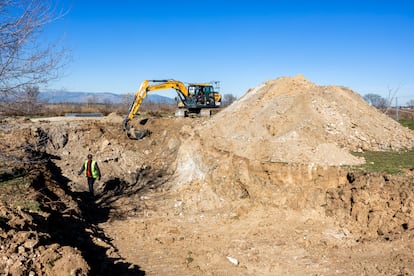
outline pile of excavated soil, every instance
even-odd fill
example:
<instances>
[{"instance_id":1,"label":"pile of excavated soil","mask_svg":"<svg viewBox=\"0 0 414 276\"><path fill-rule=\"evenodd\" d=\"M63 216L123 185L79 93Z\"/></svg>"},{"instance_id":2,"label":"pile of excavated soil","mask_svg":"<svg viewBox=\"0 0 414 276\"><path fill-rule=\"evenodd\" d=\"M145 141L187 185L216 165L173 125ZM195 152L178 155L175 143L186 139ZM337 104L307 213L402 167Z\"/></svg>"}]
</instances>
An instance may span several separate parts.
<instances>
[{"instance_id":1,"label":"pile of excavated soil","mask_svg":"<svg viewBox=\"0 0 414 276\"><path fill-rule=\"evenodd\" d=\"M414 246L414 214L410 211L414 205L413 171L402 177L362 174L348 177L347 167L313 166L300 162L281 163L258 157L283 150L272 146L272 137L277 137L277 123L286 128L282 120L274 120L278 110L269 103L277 99L265 99L270 93L261 94L253 89L232 106L211 118L151 118L145 126L152 134L141 140L129 140L122 131L122 117L114 114L101 118L75 119L9 120L2 122L0 136L0 158L9 162L23 163L30 167L43 160L49 160L36 170L38 174L19 197L38 202L41 213L14 208L23 204L2 190L0 204L0 268L12 275L143 275L279 275L283 274L410 275L414 272L412 250ZM88 197L85 176L78 176L77 171L89 152L99 163L103 178L95 183L96 201ZM254 112L257 125L250 123L248 108L242 107L253 92L260 95L249 99L252 109L263 105L261 112ZM256 139L267 119L275 135L263 135L261 145L246 141ZM299 141L305 145L304 129L296 128L294 116L279 110L280 115L290 119ZM245 139L238 147L232 135L240 137L244 126L258 129L244 135ZM302 116L302 121L311 116L304 103L295 116ZM229 121L230 115L243 121ZM284 105L293 112L294 105ZM371 134L367 127L359 130ZM3 162L7 170L13 166ZM344 137L341 143L349 145ZM319 110L324 103L318 102ZM36 176L32 170L28 175ZM315 138L308 128L308 134Z\"/></svg>"},{"instance_id":2,"label":"pile of excavated soil","mask_svg":"<svg viewBox=\"0 0 414 276\"><path fill-rule=\"evenodd\" d=\"M200 135L204 144L209 145L226 152L231 152L236 155L261 162L282 162L307 164L312 163L325 166L346 165L357 165L365 161L352 155L349 151L375 151L398 150L414 147L414 131L404 127L365 102L358 94L346 88L338 86L319 86L299 75L295 77L282 77L275 80L270 80L259 86L248 91L244 96L210 120L206 125L199 129Z\"/></svg>"}]
</instances>

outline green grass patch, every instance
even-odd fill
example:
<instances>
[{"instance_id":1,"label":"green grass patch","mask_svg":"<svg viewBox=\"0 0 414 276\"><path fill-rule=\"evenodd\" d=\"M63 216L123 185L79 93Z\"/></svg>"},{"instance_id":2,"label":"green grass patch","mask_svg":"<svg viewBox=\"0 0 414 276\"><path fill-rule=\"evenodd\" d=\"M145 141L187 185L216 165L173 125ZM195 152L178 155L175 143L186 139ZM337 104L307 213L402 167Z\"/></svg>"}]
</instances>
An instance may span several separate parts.
<instances>
[{"instance_id":1,"label":"green grass patch","mask_svg":"<svg viewBox=\"0 0 414 276\"><path fill-rule=\"evenodd\" d=\"M188 258L187 256L186 261L187 265L193 262L194 260L194 258L192 256L192 252L190 251L188 251Z\"/></svg>"},{"instance_id":2,"label":"green grass patch","mask_svg":"<svg viewBox=\"0 0 414 276\"><path fill-rule=\"evenodd\" d=\"M40 203L34 200L28 200L23 202L22 202L19 204L18 205L22 206L23 209L29 211L37 212L41 211Z\"/></svg>"},{"instance_id":3,"label":"green grass patch","mask_svg":"<svg viewBox=\"0 0 414 276\"><path fill-rule=\"evenodd\" d=\"M5 181L0 182L0 200L7 203L8 205L16 207L19 206L24 210L28 211L39 212L41 209L40 203L37 201L28 197L28 189L30 184L25 177L18 177Z\"/></svg>"},{"instance_id":4,"label":"green grass patch","mask_svg":"<svg viewBox=\"0 0 414 276\"><path fill-rule=\"evenodd\" d=\"M188 264L194 261L193 257L188 257L187 256L186 261Z\"/></svg>"},{"instance_id":5,"label":"green grass patch","mask_svg":"<svg viewBox=\"0 0 414 276\"><path fill-rule=\"evenodd\" d=\"M12 189L13 191L17 191L21 190L23 192L27 189L28 185L26 178L22 176L18 176L20 177L13 178L5 181L1 181L0 184L0 188L3 189Z\"/></svg>"},{"instance_id":6,"label":"green grass patch","mask_svg":"<svg viewBox=\"0 0 414 276\"><path fill-rule=\"evenodd\" d=\"M404 126L409 128L410 129L414 130L414 120L405 119L401 119L400 121L399 119L399 123Z\"/></svg>"},{"instance_id":7,"label":"green grass patch","mask_svg":"<svg viewBox=\"0 0 414 276\"><path fill-rule=\"evenodd\" d=\"M373 152L353 153L353 155L360 157L364 157L367 163L359 167L362 170L370 172L382 172L392 174L396 174L402 172L403 169L408 169L414 167L414 149L406 151L394 152Z\"/></svg>"}]
</instances>

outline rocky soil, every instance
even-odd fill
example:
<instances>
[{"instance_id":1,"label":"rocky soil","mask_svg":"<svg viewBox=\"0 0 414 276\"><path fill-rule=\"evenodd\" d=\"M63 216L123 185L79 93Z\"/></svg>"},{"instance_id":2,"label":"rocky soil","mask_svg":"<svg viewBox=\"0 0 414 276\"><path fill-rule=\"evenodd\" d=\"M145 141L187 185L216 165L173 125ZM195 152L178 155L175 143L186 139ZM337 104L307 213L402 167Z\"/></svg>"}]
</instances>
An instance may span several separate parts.
<instances>
[{"instance_id":1,"label":"rocky soil","mask_svg":"<svg viewBox=\"0 0 414 276\"><path fill-rule=\"evenodd\" d=\"M360 95L344 87L334 86L319 86L299 75L295 77L284 77L268 81L256 88L250 90L239 100L207 123L200 131L200 136L202 140L210 145L246 158L263 162L281 162L309 164L314 164L324 166L355 165L365 162L351 155L349 151L377 151L406 149L414 146L413 132L403 127L373 107L366 104Z\"/></svg>"},{"instance_id":2,"label":"rocky soil","mask_svg":"<svg viewBox=\"0 0 414 276\"><path fill-rule=\"evenodd\" d=\"M414 145L414 132L401 126L364 102L358 94L344 87L317 85L300 76L270 80L249 91L232 105L209 118L180 118L151 116L144 127L137 122L143 116L137 116L133 123L150 131L150 135L139 141L129 140L122 130L122 116L115 114L102 118L59 118L29 119L4 118L1 123L0 144L1 171L0 242L0 270L5 275L278 275L331 275L336 274L359 275L414 275L414 245L414 173L408 170L398 175L371 174L355 171L352 167L365 162L349 152L354 151L411 149ZM88 196L86 180L76 174L88 153L92 153L100 166L103 176L95 185L97 197ZM11 179L19 180L21 185L1 185Z\"/></svg>"}]
</instances>

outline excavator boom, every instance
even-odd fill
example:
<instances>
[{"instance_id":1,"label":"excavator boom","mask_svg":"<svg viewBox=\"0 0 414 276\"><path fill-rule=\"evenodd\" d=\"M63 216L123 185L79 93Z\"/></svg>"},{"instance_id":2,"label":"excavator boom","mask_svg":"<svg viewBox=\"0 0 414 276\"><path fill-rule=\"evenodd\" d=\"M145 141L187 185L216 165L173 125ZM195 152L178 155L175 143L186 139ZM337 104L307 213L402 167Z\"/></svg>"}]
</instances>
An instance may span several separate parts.
<instances>
[{"instance_id":1,"label":"excavator boom","mask_svg":"<svg viewBox=\"0 0 414 276\"><path fill-rule=\"evenodd\" d=\"M138 91L136 92L134 101L129 110L126 120L127 121L131 120L137 112L143 101L147 95L147 92L159 90L171 89L175 89L180 92L185 99L189 95L186 86L181 82L173 80L144 80L141 85Z\"/></svg>"},{"instance_id":2,"label":"excavator boom","mask_svg":"<svg viewBox=\"0 0 414 276\"><path fill-rule=\"evenodd\" d=\"M171 79L169 80L144 80L135 95L134 102L130 105L129 111L123 123L123 127L129 137L133 139L140 139L146 136L148 133L137 132L129 126L129 121L132 120L139 109L148 92L169 89L176 89L180 102L179 106L185 108L190 108L188 109L199 111L204 108L208 108L219 107L221 100L221 95L218 93L213 91L212 85L208 84L190 84L187 88L183 82Z\"/></svg>"}]
</instances>

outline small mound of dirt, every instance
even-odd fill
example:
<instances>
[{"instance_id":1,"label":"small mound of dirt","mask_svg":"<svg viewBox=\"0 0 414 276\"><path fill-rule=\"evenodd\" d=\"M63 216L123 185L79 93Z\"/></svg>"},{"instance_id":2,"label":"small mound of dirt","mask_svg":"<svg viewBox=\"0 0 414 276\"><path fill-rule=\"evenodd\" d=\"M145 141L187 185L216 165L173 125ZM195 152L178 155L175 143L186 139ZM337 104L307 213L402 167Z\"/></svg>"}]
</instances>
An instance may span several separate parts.
<instances>
[{"instance_id":1,"label":"small mound of dirt","mask_svg":"<svg viewBox=\"0 0 414 276\"><path fill-rule=\"evenodd\" d=\"M414 147L414 132L406 128L367 104L358 94L346 88L338 86L319 86L299 75L295 77L282 77L275 80L271 80L249 91L240 99L218 114L203 127L199 129L200 135L204 142L220 150L232 152L242 157L263 162L280 162L325 165L357 165L365 161L350 154L350 151L370 150L374 151L399 150Z\"/></svg>"},{"instance_id":2,"label":"small mound of dirt","mask_svg":"<svg viewBox=\"0 0 414 276\"><path fill-rule=\"evenodd\" d=\"M113 112L104 117L102 121L108 122L112 122L116 123L123 122L121 121L125 118L124 117L115 112Z\"/></svg>"}]
</instances>

